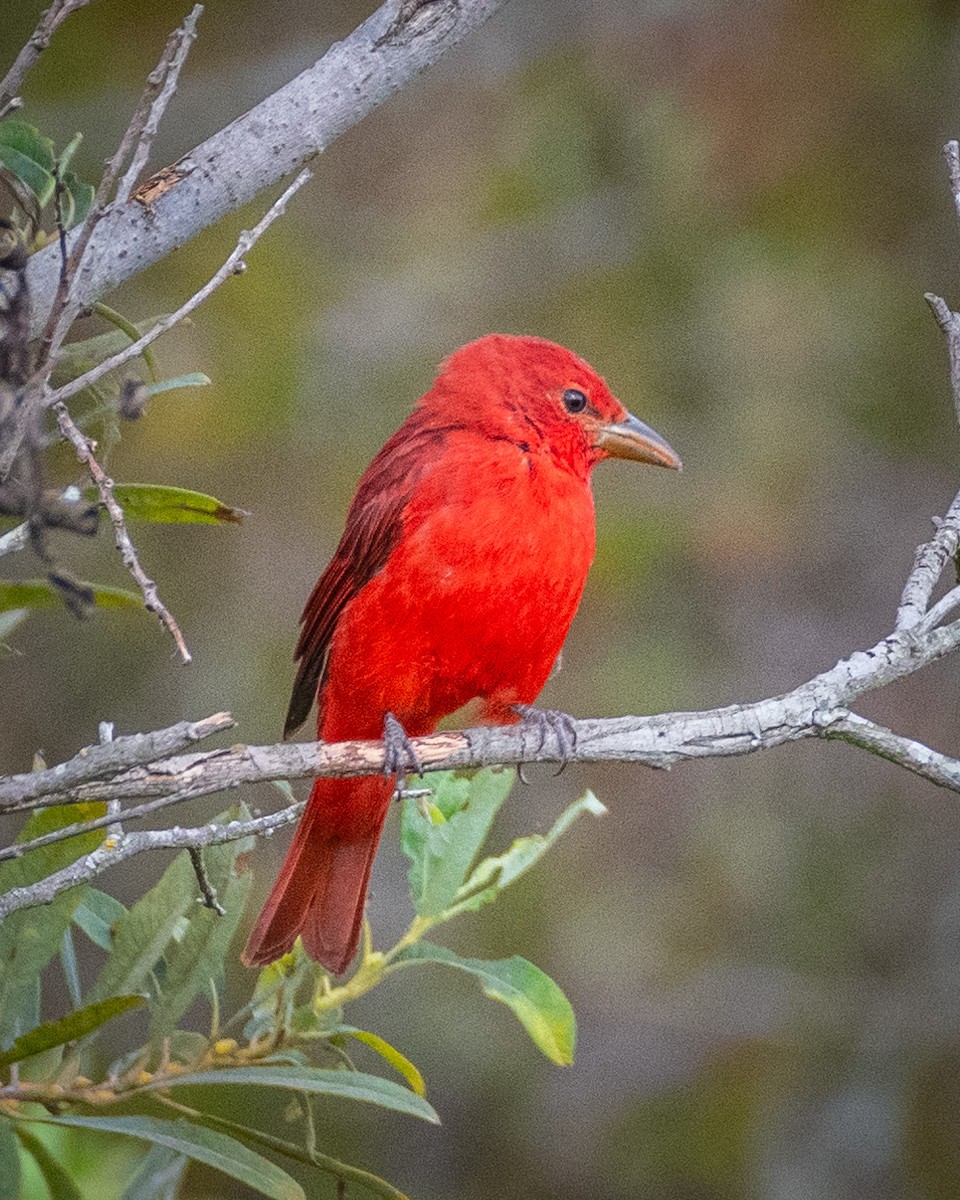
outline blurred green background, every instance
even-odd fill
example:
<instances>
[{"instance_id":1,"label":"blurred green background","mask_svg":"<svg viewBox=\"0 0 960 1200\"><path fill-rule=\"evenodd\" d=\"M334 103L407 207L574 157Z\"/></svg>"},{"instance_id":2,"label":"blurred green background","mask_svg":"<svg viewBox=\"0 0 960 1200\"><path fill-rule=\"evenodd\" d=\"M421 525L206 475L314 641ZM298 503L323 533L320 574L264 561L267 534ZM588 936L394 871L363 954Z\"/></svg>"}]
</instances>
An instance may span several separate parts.
<instances>
[{"instance_id":1,"label":"blurred green background","mask_svg":"<svg viewBox=\"0 0 960 1200\"><path fill-rule=\"evenodd\" d=\"M165 375L204 370L214 386L157 397L112 455L116 479L200 488L254 513L242 528L138 528L143 560L178 618L197 661L179 667L170 641L147 616L103 613L80 625L62 611L32 616L0 661L0 770L25 770L38 747L52 763L94 739L101 719L133 732L230 708L245 742L277 740L292 678L291 655L301 605L337 541L356 477L452 348L487 331L531 332L567 343L595 364L626 404L665 435L685 459L682 477L612 463L596 473L599 554L548 705L585 715L713 706L778 693L888 632L913 552L960 483L944 346L921 295L931 289L954 301L959 237L939 148L960 130L960 5L950 0L650 0L514 0L483 29L329 150L316 164L316 179L250 255L249 268L159 346ZM710 761L665 774L615 766L540 773L507 804L494 844L548 824L588 784L611 809L604 822L583 824L497 906L450 931L465 954L529 956L564 986L580 1017L577 1063L563 1071L544 1062L508 1014L454 975L401 976L355 1006L350 1019L393 1040L422 1068L445 1125L437 1130L377 1112L332 1109L322 1147L370 1166L421 1200L664 1200L944 1198L960 1196L960 823L957 799L845 746L800 744L746 760ZM172 160L293 76L368 14L370 4L212 0L153 158L155 167ZM95 178L185 3L99 0L67 23L27 83L25 116L63 145L78 128L86 136L74 168ZM169 309L195 290L269 201L264 197L110 298L134 320ZM957 749L957 667L950 660L862 703L862 712L951 753ZM404 867L389 828L374 876L371 918L383 944L408 922ZM126 585L106 530L95 544L56 543L77 575ZM96 1142L72 1150L107 1200L130 1169ZM8 63L34 26L41 4L4 0L0 64ZM101 881L125 900L139 894L165 863L141 859ZM256 899L263 899L284 847L266 842L256 851ZM197 1195L239 1194L200 1174ZM223 806L216 797L177 818L198 820ZM236 1000L250 987L239 964L229 985ZM24 554L3 568L39 574ZM59 477L76 477L64 452Z\"/></svg>"}]
</instances>

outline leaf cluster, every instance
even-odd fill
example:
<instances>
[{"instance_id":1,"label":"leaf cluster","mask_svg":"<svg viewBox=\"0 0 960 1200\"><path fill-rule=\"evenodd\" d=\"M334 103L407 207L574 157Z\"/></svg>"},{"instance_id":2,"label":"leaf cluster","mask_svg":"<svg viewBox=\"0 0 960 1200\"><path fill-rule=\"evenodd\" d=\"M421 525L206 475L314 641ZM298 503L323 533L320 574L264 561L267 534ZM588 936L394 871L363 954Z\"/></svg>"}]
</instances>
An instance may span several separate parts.
<instances>
[{"instance_id":1,"label":"leaf cluster","mask_svg":"<svg viewBox=\"0 0 960 1200\"><path fill-rule=\"evenodd\" d=\"M507 770L435 775L430 792L404 797L401 827L415 915L405 935L388 951L376 951L367 928L362 953L352 974L338 983L297 948L259 973L251 998L226 1020L221 1015L222 980L252 880L244 865L253 839L207 847L202 862L203 888L187 852L174 859L158 882L130 908L88 884L63 893L49 906L18 911L0 925L0 1079L0 1166L12 1197L18 1196L22 1155L32 1158L55 1200L76 1200L82 1194L46 1139L51 1125L137 1140L145 1149L136 1174L122 1200L173 1197L191 1161L205 1164L269 1197L302 1200L305 1192L276 1159L306 1165L371 1194L402 1197L388 1182L330 1156L317 1146L314 1099L356 1100L435 1123L421 1072L396 1046L346 1021L345 1007L395 972L431 963L454 968L475 977L485 994L509 1006L542 1052L558 1065L573 1061L576 1022L568 1001L554 981L523 957L491 961L462 957L424 935L461 913L480 909L538 861L580 814L605 811L590 792L569 807L546 834L518 838L505 853L476 861L514 778ZM84 854L109 852L110 840L96 831L28 852L0 866L0 892L44 877ZM226 1117L234 1091L252 1088L288 1094L290 1134L285 1138ZM40 974L57 958L73 1002L73 1011L45 1023L40 1022ZM33 839L78 819L103 815L104 804L39 810L26 822L18 840ZM114 1021L142 1028L143 1041L108 1062L101 1034ZM80 937L106 956L91 985L82 987L75 940ZM374 1053L400 1076L401 1083L356 1067L356 1052ZM187 1011L206 998L209 1024L203 1033L183 1025ZM223 915L198 901L199 892L215 896ZM244 818L243 807L220 814L220 822Z\"/></svg>"}]
</instances>

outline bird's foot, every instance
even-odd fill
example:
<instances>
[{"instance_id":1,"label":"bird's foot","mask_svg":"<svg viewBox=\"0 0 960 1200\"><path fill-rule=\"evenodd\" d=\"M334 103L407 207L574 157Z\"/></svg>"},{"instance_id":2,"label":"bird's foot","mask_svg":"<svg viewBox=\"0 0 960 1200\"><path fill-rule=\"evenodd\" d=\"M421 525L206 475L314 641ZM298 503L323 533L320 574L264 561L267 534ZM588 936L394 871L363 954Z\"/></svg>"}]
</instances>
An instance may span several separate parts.
<instances>
[{"instance_id":1,"label":"bird's foot","mask_svg":"<svg viewBox=\"0 0 960 1200\"><path fill-rule=\"evenodd\" d=\"M400 796L404 791L408 772L415 772L422 778L424 773L423 768L417 757L410 739L400 721L392 713L386 712L384 719L384 735L385 755L383 772L386 777L393 775L395 779L395 795Z\"/></svg>"},{"instance_id":2,"label":"bird's foot","mask_svg":"<svg viewBox=\"0 0 960 1200\"><path fill-rule=\"evenodd\" d=\"M520 716L522 725L537 733L538 741L535 753L539 754L543 749L549 733L553 733L558 745L560 766L556 774L561 774L575 754L577 746L577 735L575 721L570 715L556 710L543 710L530 705L518 704L513 706L513 710ZM518 764L518 775L522 782L527 782L522 773L522 764Z\"/></svg>"}]
</instances>

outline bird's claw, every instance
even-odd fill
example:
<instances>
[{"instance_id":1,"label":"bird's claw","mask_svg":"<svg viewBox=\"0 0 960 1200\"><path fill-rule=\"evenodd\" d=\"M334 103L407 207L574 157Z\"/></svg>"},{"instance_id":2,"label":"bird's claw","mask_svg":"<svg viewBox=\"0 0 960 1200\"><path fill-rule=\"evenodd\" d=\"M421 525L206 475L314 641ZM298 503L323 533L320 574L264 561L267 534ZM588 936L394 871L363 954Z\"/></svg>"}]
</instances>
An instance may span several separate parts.
<instances>
[{"instance_id":1,"label":"bird's claw","mask_svg":"<svg viewBox=\"0 0 960 1200\"><path fill-rule=\"evenodd\" d=\"M520 717L523 725L534 729L538 737L538 743L534 754L538 755L543 750L548 734L552 732L558 745L560 766L556 774L561 774L575 754L577 746L577 734L575 721L570 715L556 710L544 710L528 705L519 704L513 706ZM525 782L522 772L520 763L518 770L520 778Z\"/></svg>"},{"instance_id":2,"label":"bird's claw","mask_svg":"<svg viewBox=\"0 0 960 1200\"><path fill-rule=\"evenodd\" d=\"M410 739L400 721L392 713L386 712L384 719L384 738L385 751L383 772L385 777L395 776L395 794L400 795L404 790L408 772L416 772L422 779L424 772L423 767L417 757Z\"/></svg>"}]
</instances>

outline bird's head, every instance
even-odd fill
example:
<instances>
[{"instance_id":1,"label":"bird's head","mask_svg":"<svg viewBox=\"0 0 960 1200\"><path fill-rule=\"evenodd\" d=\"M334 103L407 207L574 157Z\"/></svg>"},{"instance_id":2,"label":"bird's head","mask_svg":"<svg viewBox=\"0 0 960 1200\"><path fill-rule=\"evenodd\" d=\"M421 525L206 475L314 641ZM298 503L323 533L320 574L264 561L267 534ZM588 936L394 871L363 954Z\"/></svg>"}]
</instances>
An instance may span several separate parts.
<instances>
[{"instance_id":1,"label":"bird's head","mask_svg":"<svg viewBox=\"0 0 960 1200\"><path fill-rule=\"evenodd\" d=\"M629 459L679 470L682 462L663 437L635 417L613 396L603 379L579 356L559 345L540 338L492 334L459 348L444 364L436 384L423 402L436 406L447 420L474 427L492 437L506 438L531 451L551 453L584 477L597 462L609 457Z\"/></svg>"}]
</instances>

